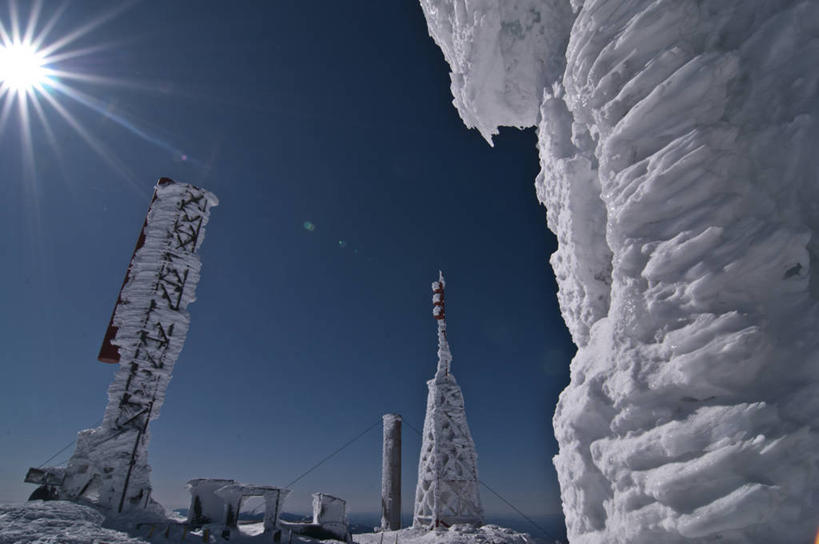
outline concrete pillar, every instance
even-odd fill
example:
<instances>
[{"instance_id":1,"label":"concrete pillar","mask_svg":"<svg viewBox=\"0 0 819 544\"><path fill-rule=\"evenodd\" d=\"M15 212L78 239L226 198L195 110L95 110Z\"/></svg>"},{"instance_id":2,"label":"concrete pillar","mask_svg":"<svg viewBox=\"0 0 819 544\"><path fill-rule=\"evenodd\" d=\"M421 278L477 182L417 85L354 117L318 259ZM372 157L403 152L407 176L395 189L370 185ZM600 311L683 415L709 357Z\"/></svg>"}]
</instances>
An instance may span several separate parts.
<instances>
[{"instance_id":1,"label":"concrete pillar","mask_svg":"<svg viewBox=\"0 0 819 544\"><path fill-rule=\"evenodd\" d=\"M381 526L382 530L397 530L401 528L401 431L402 417L397 414L386 414L382 416L383 424L382 476L382 515Z\"/></svg>"}]
</instances>

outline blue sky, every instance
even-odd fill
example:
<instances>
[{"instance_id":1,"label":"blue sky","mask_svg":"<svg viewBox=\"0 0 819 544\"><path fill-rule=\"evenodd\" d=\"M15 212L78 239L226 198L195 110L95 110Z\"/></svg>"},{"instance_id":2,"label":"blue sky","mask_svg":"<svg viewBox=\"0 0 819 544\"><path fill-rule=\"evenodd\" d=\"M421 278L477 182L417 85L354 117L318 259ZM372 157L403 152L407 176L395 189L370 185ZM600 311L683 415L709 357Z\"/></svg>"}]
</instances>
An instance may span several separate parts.
<instances>
[{"instance_id":1,"label":"blue sky","mask_svg":"<svg viewBox=\"0 0 819 544\"><path fill-rule=\"evenodd\" d=\"M177 364L159 420L153 425L150 455L156 499L171 507L187 504L186 480L196 477L229 477L252 483L283 485L387 412L397 412L418 428L423 421L427 379L435 373L437 345L429 289L440 267L448 278L447 313L455 376L463 388L470 425L478 449L480 477L529 515L559 513L559 495L551 458L557 450L550 422L558 394L568 381L568 364L574 350L559 314L549 256L556 246L532 186L538 167L534 132L503 129L493 149L475 132L466 130L451 103L447 65L427 32L420 8L412 2L180 2L138 2L76 40L67 49L95 48L62 66L113 81L70 83L87 95L85 104L54 92L56 99L81 125L92 144L45 102L44 109L56 147L35 115L31 121L34 171L26 169L24 138L15 108L0 135L0 295L4 377L0 385L0 501L23 501L33 488L21 482L24 474L101 417L114 368L94 360L156 181L161 175L205 187L219 196L201 252L203 267L187 343ZM289 500L290 510L307 510L311 491L324 491L347 498L352 512L378 511L380 486L380 427L299 482ZM64 35L109 11L106 2L69 3L50 36ZM411 510L421 440L407 427L404 434L404 509ZM481 495L489 515L510 515L508 508L488 493ZM9 22L9 3L0 3L0 21ZM53 14L57 5L45 4L42 17ZM17 7L25 20L28 4Z\"/></svg>"}]
</instances>

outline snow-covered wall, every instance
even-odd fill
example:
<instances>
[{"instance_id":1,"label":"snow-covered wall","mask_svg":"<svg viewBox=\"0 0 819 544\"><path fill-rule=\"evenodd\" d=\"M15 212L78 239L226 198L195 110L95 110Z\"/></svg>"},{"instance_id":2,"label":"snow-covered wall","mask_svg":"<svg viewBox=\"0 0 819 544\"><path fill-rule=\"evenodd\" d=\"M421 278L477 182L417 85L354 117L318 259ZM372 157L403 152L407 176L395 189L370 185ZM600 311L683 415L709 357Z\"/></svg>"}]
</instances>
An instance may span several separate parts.
<instances>
[{"instance_id":1,"label":"snow-covered wall","mask_svg":"<svg viewBox=\"0 0 819 544\"><path fill-rule=\"evenodd\" d=\"M570 541L582 543L615 542L805 542L813 540L819 515L819 431L819 342L814 332L819 325L819 268L814 262L819 252L819 152L819 2L782 0L529 0L421 0L431 33L451 65L455 104L466 124L489 136L500 126L537 126L542 169L535 186L560 247L552 257L562 313L579 351L571 364L571 382L561 396L553 421L561 452L555 457ZM522 33L515 35L514 47L501 47L516 18ZM543 66L562 66L562 75L542 71ZM533 96L540 112L532 117Z\"/></svg>"}]
</instances>

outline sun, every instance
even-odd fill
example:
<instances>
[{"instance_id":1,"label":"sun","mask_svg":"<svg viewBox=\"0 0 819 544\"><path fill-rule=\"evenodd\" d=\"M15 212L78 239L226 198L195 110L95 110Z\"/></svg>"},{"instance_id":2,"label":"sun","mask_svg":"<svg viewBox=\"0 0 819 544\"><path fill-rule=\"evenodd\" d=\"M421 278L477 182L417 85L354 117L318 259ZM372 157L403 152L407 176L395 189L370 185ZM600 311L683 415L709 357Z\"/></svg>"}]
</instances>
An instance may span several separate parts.
<instances>
[{"instance_id":1,"label":"sun","mask_svg":"<svg viewBox=\"0 0 819 544\"><path fill-rule=\"evenodd\" d=\"M188 162L188 155L145 128L123 113L112 108L109 102L97 96L96 87L107 86L142 88L140 81L127 81L77 69L84 64L81 59L105 50L111 45L89 43L85 38L94 30L133 7L139 0L117 1L95 16L85 17L79 27L69 28L60 19L69 11L67 2L55 8L41 0L27 1L28 17L21 14L16 0L5 1L6 11L0 9L0 144L4 138L19 137L22 145L22 159L27 180L35 180L37 175L35 157L41 153L41 146L44 141L53 149L55 156L61 157L60 143L52 127L54 117L65 122L96 154L125 179L133 181L130 170L111 150L104 140L83 124L82 117L90 112L102 116L124 128L134 135ZM9 123L16 116L20 130L7 130Z\"/></svg>"},{"instance_id":2,"label":"sun","mask_svg":"<svg viewBox=\"0 0 819 544\"><path fill-rule=\"evenodd\" d=\"M0 46L0 85L18 93L29 93L41 86L48 81L49 72L46 66L46 60L43 54L37 51L31 44L21 43L13 43L9 45Z\"/></svg>"}]
</instances>

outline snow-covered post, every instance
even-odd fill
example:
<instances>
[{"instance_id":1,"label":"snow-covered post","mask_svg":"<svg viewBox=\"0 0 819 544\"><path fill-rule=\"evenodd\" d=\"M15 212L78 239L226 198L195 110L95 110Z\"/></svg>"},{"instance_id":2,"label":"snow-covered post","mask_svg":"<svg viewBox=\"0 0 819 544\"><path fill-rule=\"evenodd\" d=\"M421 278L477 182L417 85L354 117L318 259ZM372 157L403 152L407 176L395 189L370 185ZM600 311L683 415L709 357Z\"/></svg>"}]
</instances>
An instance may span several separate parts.
<instances>
[{"instance_id":1,"label":"snow-covered post","mask_svg":"<svg viewBox=\"0 0 819 544\"><path fill-rule=\"evenodd\" d=\"M397 414L386 414L382 416L383 424L382 473L382 510L381 529L394 531L401 528L401 447L402 441L401 437L402 417Z\"/></svg>"}]
</instances>

